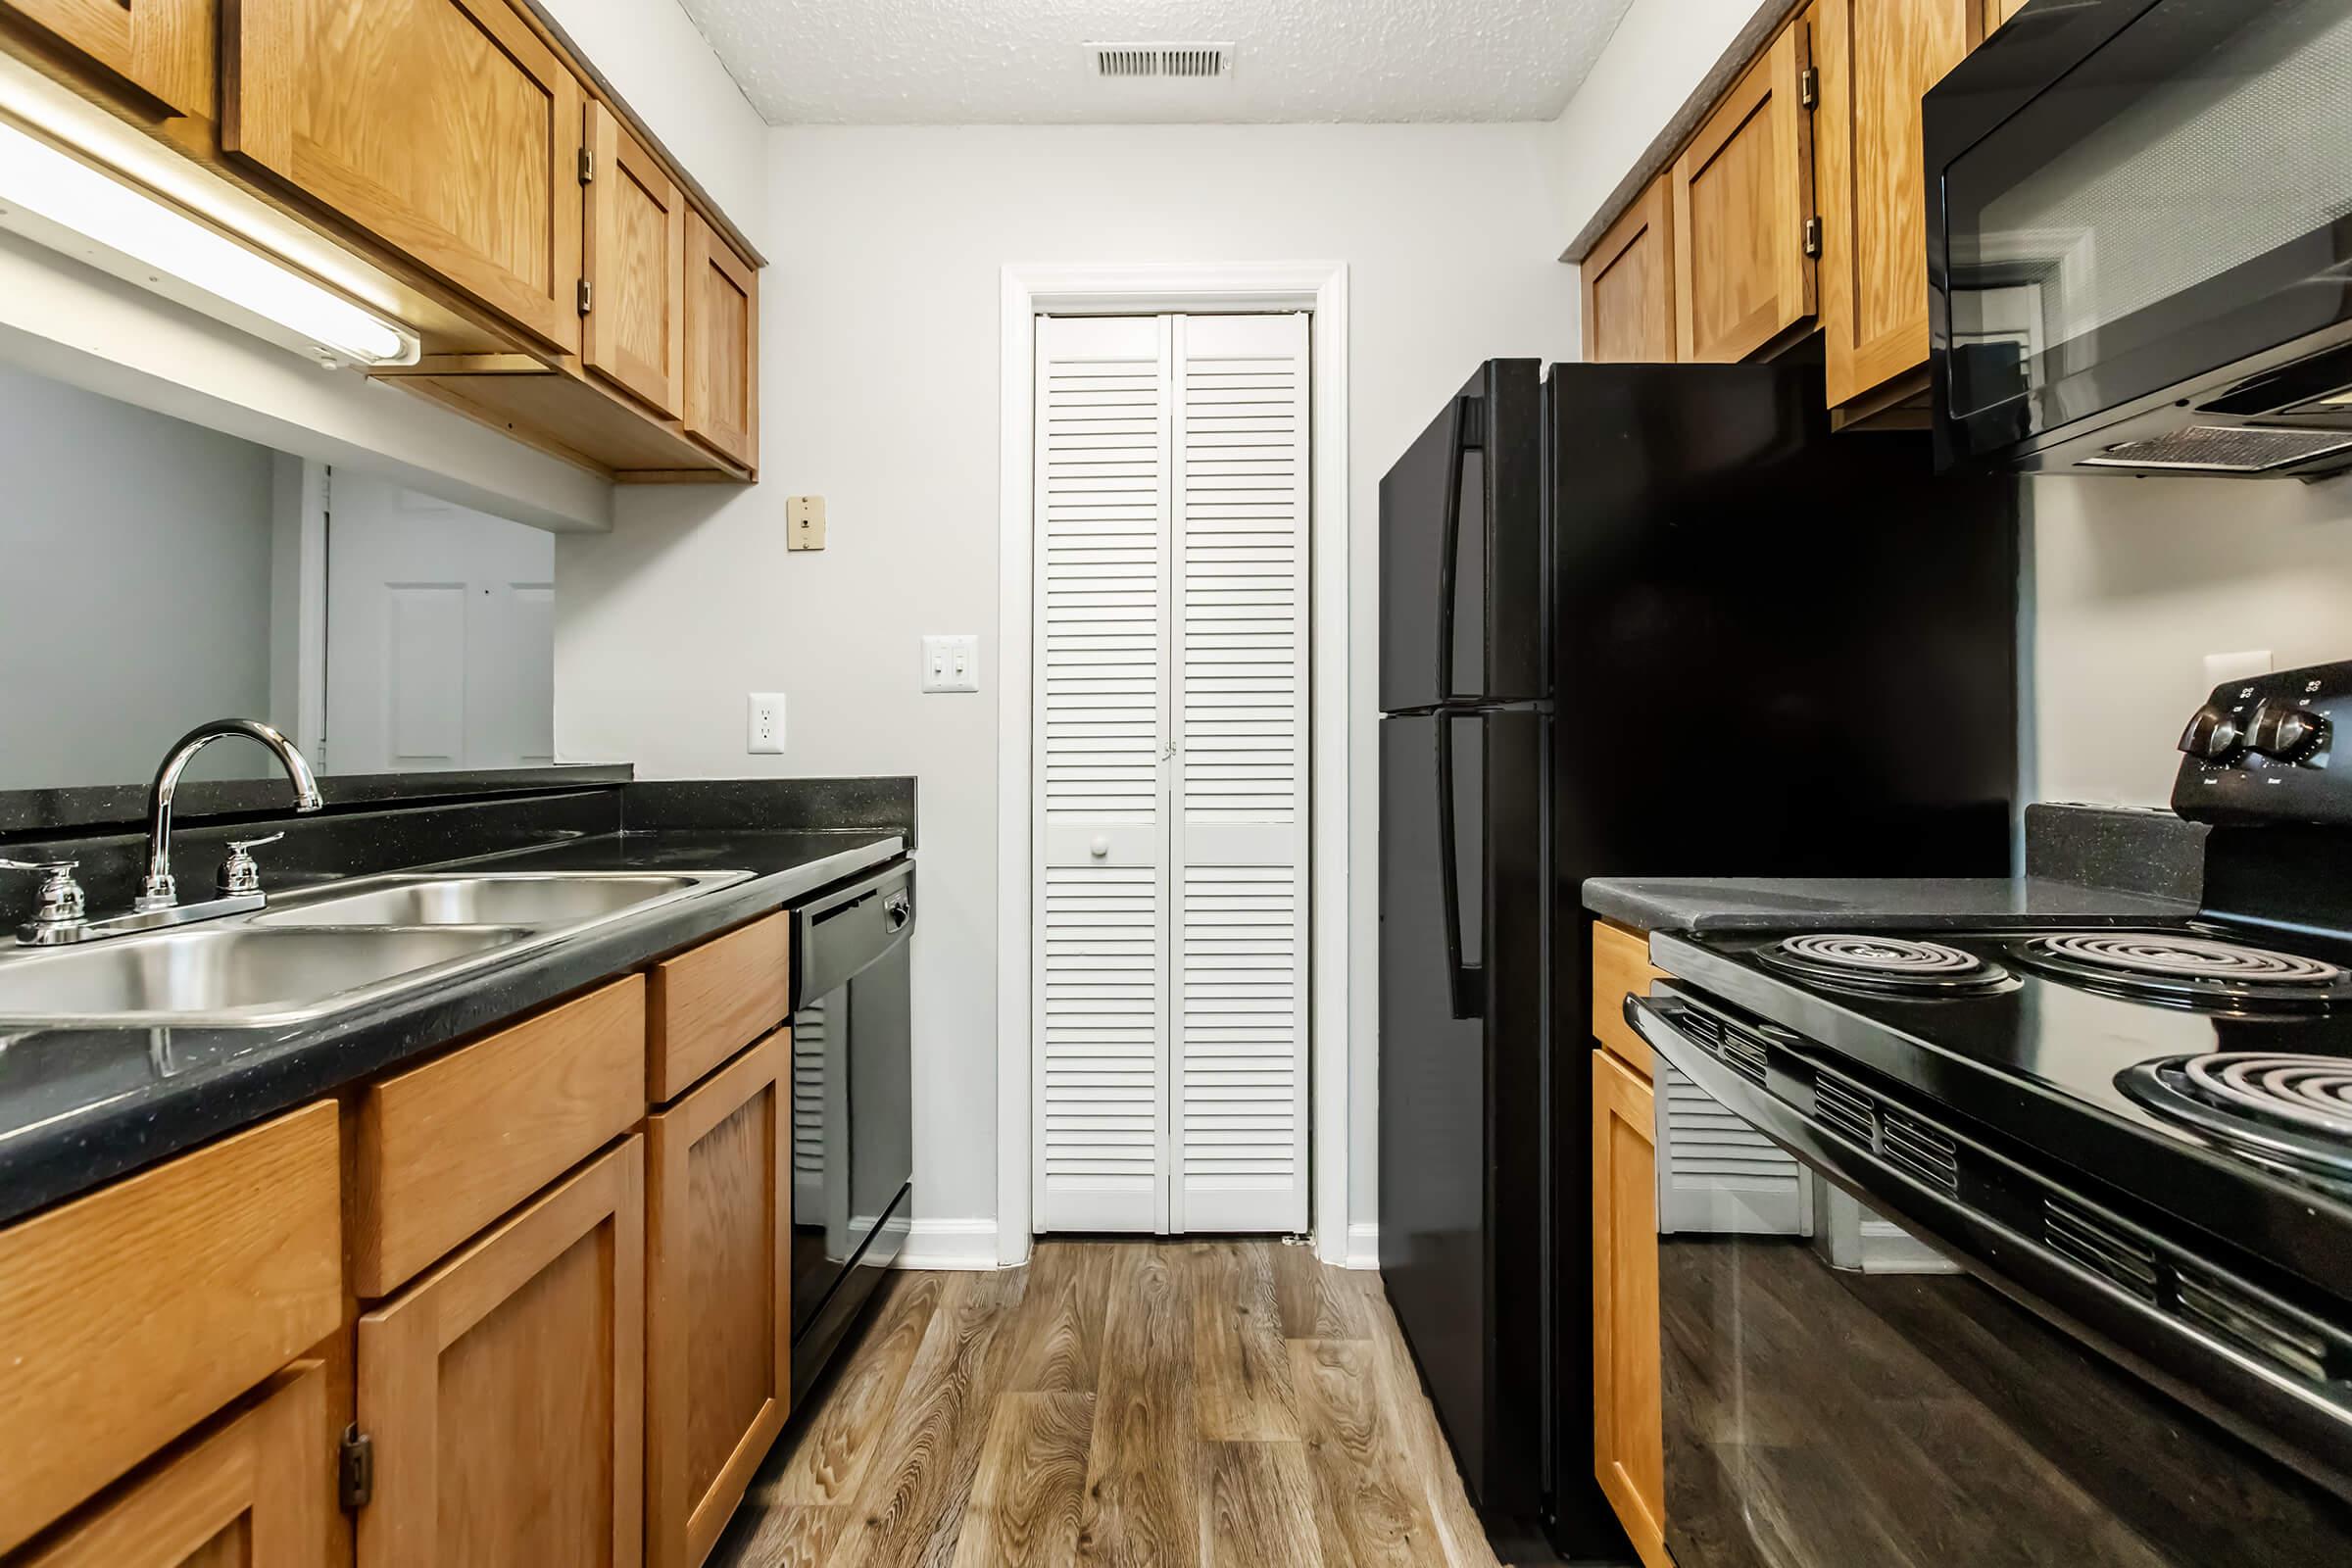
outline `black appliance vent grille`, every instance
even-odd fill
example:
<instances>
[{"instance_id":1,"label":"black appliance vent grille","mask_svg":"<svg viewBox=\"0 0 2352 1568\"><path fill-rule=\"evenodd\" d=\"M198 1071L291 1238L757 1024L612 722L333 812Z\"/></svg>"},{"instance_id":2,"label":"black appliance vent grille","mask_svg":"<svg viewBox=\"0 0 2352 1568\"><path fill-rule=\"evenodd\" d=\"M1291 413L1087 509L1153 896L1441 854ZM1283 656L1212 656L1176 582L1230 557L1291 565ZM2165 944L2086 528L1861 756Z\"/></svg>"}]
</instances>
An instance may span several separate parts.
<instances>
[{"instance_id":1,"label":"black appliance vent grille","mask_svg":"<svg viewBox=\"0 0 2352 1568\"><path fill-rule=\"evenodd\" d=\"M2044 1195L2044 1240L2063 1256L2152 1303L2160 1302L2162 1293L2157 1254L2153 1247L2120 1223L2091 1212L2055 1195Z\"/></svg>"},{"instance_id":2,"label":"black appliance vent grille","mask_svg":"<svg viewBox=\"0 0 2352 1568\"><path fill-rule=\"evenodd\" d=\"M1889 1105L1881 1105L1879 1118L1885 1158L1920 1182L1949 1196L1958 1192L1958 1164L1955 1141L1941 1128Z\"/></svg>"},{"instance_id":3,"label":"black appliance vent grille","mask_svg":"<svg viewBox=\"0 0 2352 1568\"><path fill-rule=\"evenodd\" d=\"M1815 1084L1816 1114L1824 1124L1865 1150L1876 1150L1876 1121L1874 1105L1866 1095L1825 1073L1817 1076Z\"/></svg>"},{"instance_id":4,"label":"black appliance vent grille","mask_svg":"<svg viewBox=\"0 0 2352 1568\"><path fill-rule=\"evenodd\" d=\"M1756 1084L1763 1085L1767 1080L1767 1052L1762 1043L1747 1037L1740 1031L1727 1029L1722 1047L1722 1057L1733 1069Z\"/></svg>"},{"instance_id":5,"label":"black appliance vent grille","mask_svg":"<svg viewBox=\"0 0 2352 1568\"><path fill-rule=\"evenodd\" d=\"M2180 1311L2210 1332L2257 1355L2278 1363L2317 1383L2328 1379L2331 1344L2327 1332L2295 1311L2255 1293L2239 1283L2190 1265L2175 1265Z\"/></svg>"}]
</instances>

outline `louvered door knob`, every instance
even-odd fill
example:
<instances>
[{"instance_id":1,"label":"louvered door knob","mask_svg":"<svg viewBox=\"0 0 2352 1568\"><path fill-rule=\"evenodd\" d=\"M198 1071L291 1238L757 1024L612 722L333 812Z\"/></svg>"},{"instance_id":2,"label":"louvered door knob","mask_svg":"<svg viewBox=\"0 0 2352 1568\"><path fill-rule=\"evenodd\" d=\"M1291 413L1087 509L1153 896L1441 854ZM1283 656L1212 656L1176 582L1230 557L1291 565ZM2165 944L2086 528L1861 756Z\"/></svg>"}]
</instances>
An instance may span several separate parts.
<instances>
[{"instance_id":1,"label":"louvered door knob","mask_svg":"<svg viewBox=\"0 0 2352 1568\"><path fill-rule=\"evenodd\" d=\"M1095 858L1106 858L1110 850L1110 842L1107 836L1098 835L1091 840L1090 853Z\"/></svg>"}]
</instances>

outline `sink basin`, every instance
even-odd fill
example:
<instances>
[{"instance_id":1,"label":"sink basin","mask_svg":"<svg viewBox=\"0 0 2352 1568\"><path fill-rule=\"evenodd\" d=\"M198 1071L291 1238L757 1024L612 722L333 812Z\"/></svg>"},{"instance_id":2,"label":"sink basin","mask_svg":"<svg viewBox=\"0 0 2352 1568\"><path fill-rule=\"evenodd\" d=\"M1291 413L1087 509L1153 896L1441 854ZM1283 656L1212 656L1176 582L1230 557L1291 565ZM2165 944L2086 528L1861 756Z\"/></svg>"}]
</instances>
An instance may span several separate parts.
<instances>
[{"instance_id":1,"label":"sink basin","mask_svg":"<svg viewBox=\"0 0 2352 1568\"><path fill-rule=\"evenodd\" d=\"M365 888L304 895L250 918L255 927L304 927L496 925L571 926L596 921L741 874L619 872L542 873L414 874L370 879Z\"/></svg>"},{"instance_id":2,"label":"sink basin","mask_svg":"<svg viewBox=\"0 0 2352 1568\"><path fill-rule=\"evenodd\" d=\"M248 925L187 928L99 942L78 948L18 955L0 961L0 1022L55 1024L249 1026L305 1021L359 1003L442 968L484 956L531 935L521 928L493 926L430 929L259 929Z\"/></svg>"}]
</instances>

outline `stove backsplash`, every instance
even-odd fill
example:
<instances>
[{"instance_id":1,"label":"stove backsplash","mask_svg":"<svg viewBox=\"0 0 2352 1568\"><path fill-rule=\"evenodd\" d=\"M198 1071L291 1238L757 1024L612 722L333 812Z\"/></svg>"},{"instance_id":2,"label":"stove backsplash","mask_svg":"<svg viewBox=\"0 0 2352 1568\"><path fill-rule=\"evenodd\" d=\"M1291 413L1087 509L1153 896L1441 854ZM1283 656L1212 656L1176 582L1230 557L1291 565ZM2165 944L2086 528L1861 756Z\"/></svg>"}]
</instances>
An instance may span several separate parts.
<instances>
[{"instance_id":1,"label":"stove backsplash","mask_svg":"<svg viewBox=\"0 0 2352 1568\"><path fill-rule=\"evenodd\" d=\"M2206 889L2209 827L2186 821L2168 809L2049 803L2029 805L2025 811L2025 868L2027 876L2198 902Z\"/></svg>"}]
</instances>

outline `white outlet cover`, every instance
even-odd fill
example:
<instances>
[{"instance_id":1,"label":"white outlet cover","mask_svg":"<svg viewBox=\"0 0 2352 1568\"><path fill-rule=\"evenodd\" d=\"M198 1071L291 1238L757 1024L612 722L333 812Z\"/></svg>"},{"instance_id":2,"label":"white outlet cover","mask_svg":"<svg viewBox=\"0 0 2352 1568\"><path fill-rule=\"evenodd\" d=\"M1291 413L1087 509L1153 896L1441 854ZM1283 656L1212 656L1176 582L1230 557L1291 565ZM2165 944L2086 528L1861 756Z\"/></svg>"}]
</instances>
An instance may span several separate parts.
<instances>
[{"instance_id":1,"label":"white outlet cover","mask_svg":"<svg viewBox=\"0 0 2352 1568\"><path fill-rule=\"evenodd\" d=\"M2205 655L2203 661L2205 685L2213 688L2270 673L2275 669L2274 652L2266 650Z\"/></svg>"},{"instance_id":2,"label":"white outlet cover","mask_svg":"<svg viewBox=\"0 0 2352 1568\"><path fill-rule=\"evenodd\" d=\"M781 755L785 750L785 694L753 692L747 694L747 723L746 752L752 755Z\"/></svg>"},{"instance_id":3,"label":"white outlet cover","mask_svg":"<svg viewBox=\"0 0 2352 1568\"><path fill-rule=\"evenodd\" d=\"M970 693L979 691L978 636L970 634L932 634L922 638L923 664L921 689L927 693Z\"/></svg>"}]
</instances>

